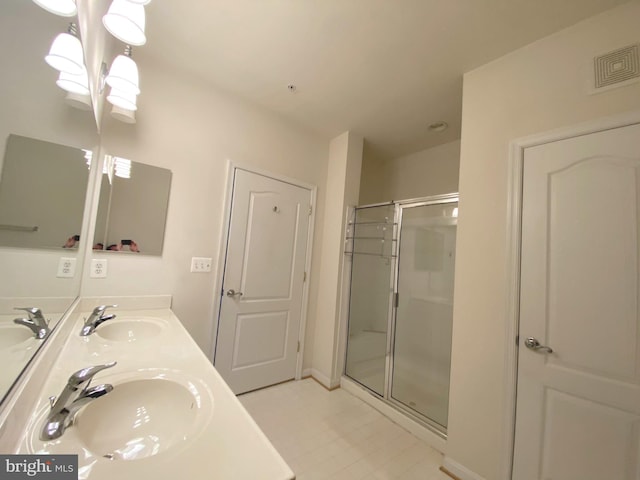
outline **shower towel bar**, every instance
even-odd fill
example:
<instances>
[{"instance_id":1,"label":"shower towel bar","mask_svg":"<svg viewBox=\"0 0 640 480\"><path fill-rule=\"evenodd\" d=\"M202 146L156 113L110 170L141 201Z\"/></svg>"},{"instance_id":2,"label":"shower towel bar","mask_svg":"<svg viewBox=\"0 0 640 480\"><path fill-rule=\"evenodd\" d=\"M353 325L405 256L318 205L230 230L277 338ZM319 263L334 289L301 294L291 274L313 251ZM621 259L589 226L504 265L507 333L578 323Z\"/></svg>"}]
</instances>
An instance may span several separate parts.
<instances>
[{"instance_id":1,"label":"shower towel bar","mask_svg":"<svg viewBox=\"0 0 640 480\"><path fill-rule=\"evenodd\" d=\"M356 254L357 255L361 255L376 256L386 258L396 258L396 255L388 255L376 253L360 252L343 251L345 255L352 255Z\"/></svg>"},{"instance_id":2,"label":"shower towel bar","mask_svg":"<svg viewBox=\"0 0 640 480\"><path fill-rule=\"evenodd\" d=\"M25 226L1 224L0 225L0 230L16 231L29 232L35 232L39 230L39 226L31 226L33 227Z\"/></svg>"}]
</instances>

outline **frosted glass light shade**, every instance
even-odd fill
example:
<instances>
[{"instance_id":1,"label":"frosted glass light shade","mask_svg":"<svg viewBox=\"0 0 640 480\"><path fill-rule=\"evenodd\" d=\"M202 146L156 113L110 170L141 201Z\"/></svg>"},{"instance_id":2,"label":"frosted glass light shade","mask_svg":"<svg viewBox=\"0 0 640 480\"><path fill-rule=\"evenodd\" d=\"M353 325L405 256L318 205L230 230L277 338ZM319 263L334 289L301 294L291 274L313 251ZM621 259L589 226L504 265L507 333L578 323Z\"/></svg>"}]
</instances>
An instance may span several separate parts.
<instances>
[{"instance_id":1,"label":"frosted glass light shade","mask_svg":"<svg viewBox=\"0 0 640 480\"><path fill-rule=\"evenodd\" d=\"M36 4L49 12L60 16L69 17L75 16L77 13L76 0L33 0Z\"/></svg>"},{"instance_id":2,"label":"frosted glass light shade","mask_svg":"<svg viewBox=\"0 0 640 480\"><path fill-rule=\"evenodd\" d=\"M68 92L65 98L65 102L69 105L75 108L86 111L91 111L92 109L91 99L89 95L81 95L74 93Z\"/></svg>"},{"instance_id":3,"label":"frosted glass light shade","mask_svg":"<svg viewBox=\"0 0 640 480\"><path fill-rule=\"evenodd\" d=\"M133 94L112 88L111 89L110 93L107 97L107 100L113 105L120 108L133 111L137 110L137 106L136 104L137 98L135 94Z\"/></svg>"},{"instance_id":4,"label":"frosted glass light shade","mask_svg":"<svg viewBox=\"0 0 640 480\"><path fill-rule=\"evenodd\" d=\"M103 23L106 29L116 38L129 45L140 46L146 44L145 27L145 16L144 5L133 3L127 0L113 0L108 12L103 17Z\"/></svg>"},{"instance_id":5,"label":"frosted glass light shade","mask_svg":"<svg viewBox=\"0 0 640 480\"><path fill-rule=\"evenodd\" d=\"M88 82L88 76L86 68L83 68L82 74L78 75L69 74L68 72L61 72L56 83L60 88L69 92L81 95L89 95L90 93Z\"/></svg>"},{"instance_id":6,"label":"frosted glass light shade","mask_svg":"<svg viewBox=\"0 0 640 480\"><path fill-rule=\"evenodd\" d=\"M137 66L134 60L128 56L124 55L119 55L113 62L112 66L106 79L106 83L114 89L126 92L135 95L140 94L139 81L139 75Z\"/></svg>"},{"instance_id":7,"label":"frosted glass light shade","mask_svg":"<svg viewBox=\"0 0 640 480\"><path fill-rule=\"evenodd\" d=\"M128 0L129 2L142 5L146 5L149 4L151 0Z\"/></svg>"},{"instance_id":8,"label":"frosted glass light shade","mask_svg":"<svg viewBox=\"0 0 640 480\"><path fill-rule=\"evenodd\" d=\"M62 71L77 75L81 75L84 68L83 50L79 39L74 35L67 33L61 33L54 39L49 52L45 57L45 61L52 67L62 72Z\"/></svg>"},{"instance_id":9,"label":"frosted glass light shade","mask_svg":"<svg viewBox=\"0 0 640 480\"><path fill-rule=\"evenodd\" d=\"M111 111L111 116L122 122L130 124L135 124L136 122L135 111L125 109L114 105Z\"/></svg>"}]
</instances>

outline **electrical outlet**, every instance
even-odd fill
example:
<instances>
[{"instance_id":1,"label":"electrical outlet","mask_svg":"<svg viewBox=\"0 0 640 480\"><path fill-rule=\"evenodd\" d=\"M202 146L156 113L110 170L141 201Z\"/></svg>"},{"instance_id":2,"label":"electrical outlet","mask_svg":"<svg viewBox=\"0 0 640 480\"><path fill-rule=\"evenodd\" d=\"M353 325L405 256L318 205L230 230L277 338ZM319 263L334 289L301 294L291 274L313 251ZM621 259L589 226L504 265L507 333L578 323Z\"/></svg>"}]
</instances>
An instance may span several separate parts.
<instances>
[{"instance_id":1,"label":"electrical outlet","mask_svg":"<svg viewBox=\"0 0 640 480\"><path fill-rule=\"evenodd\" d=\"M200 273L211 272L212 264L212 259L207 257L192 257L191 264L191 273Z\"/></svg>"},{"instance_id":2,"label":"electrical outlet","mask_svg":"<svg viewBox=\"0 0 640 480\"><path fill-rule=\"evenodd\" d=\"M107 259L92 259L90 277L93 278L107 278Z\"/></svg>"},{"instance_id":3,"label":"electrical outlet","mask_svg":"<svg viewBox=\"0 0 640 480\"><path fill-rule=\"evenodd\" d=\"M76 258L61 257L59 263L57 273L57 278L70 278L74 277L75 273L76 262Z\"/></svg>"}]
</instances>

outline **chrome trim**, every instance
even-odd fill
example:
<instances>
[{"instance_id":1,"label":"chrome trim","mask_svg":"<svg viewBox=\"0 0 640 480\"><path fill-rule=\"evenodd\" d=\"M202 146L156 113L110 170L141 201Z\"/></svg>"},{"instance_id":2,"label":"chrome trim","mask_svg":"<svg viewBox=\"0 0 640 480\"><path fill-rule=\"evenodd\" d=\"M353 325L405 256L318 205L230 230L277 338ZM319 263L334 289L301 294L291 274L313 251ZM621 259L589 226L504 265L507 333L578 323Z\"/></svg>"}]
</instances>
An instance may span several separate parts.
<instances>
[{"instance_id":1,"label":"chrome trim","mask_svg":"<svg viewBox=\"0 0 640 480\"><path fill-rule=\"evenodd\" d=\"M29 232L36 232L40 229L39 228L38 226L31 226L33 227L25 226L14 225L4 224L0 224L0 230L16 231Z\"/></svg>"},{"instance_id":2,"label":"chrome trim","mask_svg":"<svg viewBox=\"0 0 640 480\"><path fill-rule=\"evenodd\" d=\"M419 197L411 199L406 199L394 202L399 205L416 204L429 204L446 203L450 203L459 201L459 192L452 192L454 193L443 194L431 196L423 197Z\"/></svg>"},{"instance_id":3,"label":"chrome trim","mask_svg":"<svg viewBox=\"0 0 640 480\"><path fill-rule=\"evenodd\" d=\"M17 318L12 321L17 324L25 326L30 329L31 329L37 339L42 340L46 338L50 334L51 330L49 327L48 322L44 317L41 310L36 307L16 307L15 310L19 310L27 312L29 318Z\"/></svg>"},{"instance_id":4,"label":"chrome trim","mask_svg":"<svg viewBox=\"0 0 640 480\"><path fill-rule=\"evenodd\" d=\"M57 398L49 397L51 409L43 425L40 435L41 441L49 441L61 437L67 428L73 424L77 412L88 403L109 393L113 390L113 386L109 384L103 384L90 388L91 381L97 373L115 366L116 361L105 364L90 366L74 372L69 378L61 393Z\"/></svg>"},{"instance_id":5,"label":"chrome trim","mask_svg":"<svg viewBox=\"0 0 640 480\"><path fill-rule=\"evenodd\" d=\"M536 338L532 337L525 338L524 344L527 348L536 351L543 353L549 354L553 353L553 349L547 346L541 344Z\"/></svg>"},{"instance_id":6,"label":"chrome trim","mask_svg":"<svg viewBox=\"0 0 640 480\"><path fill-rule=\"evenodd\" d=\"M86 318L82 330L81 328L80 336L86 336L90 335L94 332L97 327L106 321L111 320L117 316L114 314L105 315L106 308L117 308L118 305L101 305L96 307L87 319Z\"/></svg>"}]
</instances>

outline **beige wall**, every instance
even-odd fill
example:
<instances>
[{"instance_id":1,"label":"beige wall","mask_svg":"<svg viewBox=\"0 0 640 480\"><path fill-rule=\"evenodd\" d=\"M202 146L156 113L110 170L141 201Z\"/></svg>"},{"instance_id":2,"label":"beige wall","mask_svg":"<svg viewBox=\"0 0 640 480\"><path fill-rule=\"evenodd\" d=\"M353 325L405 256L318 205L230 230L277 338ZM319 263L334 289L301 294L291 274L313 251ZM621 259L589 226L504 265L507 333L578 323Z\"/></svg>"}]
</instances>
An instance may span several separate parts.
<instances>
[{"instance_id":1,"label":"beige wall","mask_svg":"<svg viewBox=\"0 0 640 480\"><path fill-rule=\"evenodd\" d=\"M318 186L319 206L323 204L329 142L294 126L273 114L220 93L192 77L156 68L139 60L142 93L138 100L137 125L125 125L106 116L103 122L102 145L107 153L147 164L166 168L173 171L163 253L161 257L100 253L93 256L108 259L108 278L91 280L86 273L82 288L83 296L167 294L173 294L173 309L204 352L209 354L212 347L215 303L219 297L214 291L214 282L219 270L218 257L223 226L228 160L268 171ZM213 257L212 273L189 273L192 256ZM315 307L317 292L317 280L314 274L319 264L319 247L314 252L310 290L310 307ZM321 231L323 216L321 207L316 210L317 233ZM310 308L307 331L313 333L314 309ZM312 352L305 352L305 365L310 366Z\"/></svg>"},{"instance_id":2,"label":"beige wall","mask_svg":"<svg viewBox=\"0 0 640 480\"><path fill-rule=\"evenodd\" d=\"M313 334L313 349L312 374L328 388L339 385L341 360L339 357L340 311L343 307L345 286L342 280L342 273L345 225L347 209L356 205L359 193L359 181L361 170L363 143L363 138L350 132L345 132L331 141L329 150L326 188L330 194L326 196L324 205L325 221L317 224L322 227L321 241L317 246L321 251L322 262L316 273L319 278L318 302L316 306L315 322Z\"/></svg>"},{"instance_id":3,"label":"beige wall","mask_svg":"<svg viewBox=\"0 0 640 480\"><path fill-rule=\"evenodd\" d=\"M505 345L514 339L505 338L507 301L506 264L507 173L509 141L517 138L640 108L640 83L591 96L586 95L584 87L591 57L640 41L640 3L635 1L594 17L521 49L465 75L464 82L460 177L460 213L458 229L448 449L448 457L489 480L502 478L499 473L505 455L510 455L503 444L503 432L505 385Z\"/></svg>"},{"instance_id":4,"label":"beige wall","mask_svg":"<svg viewBox=\"0 0 640 480\"><path fill-rule=\"evenodd\" d=\"M359 204L363 205L387 201L408 199L441 194L458 192L458 176L460 157L460 141L456 140L445 144L386 161L370 158L363 162Z\"/></svg>"}]
</instances>

